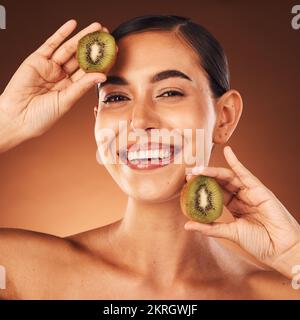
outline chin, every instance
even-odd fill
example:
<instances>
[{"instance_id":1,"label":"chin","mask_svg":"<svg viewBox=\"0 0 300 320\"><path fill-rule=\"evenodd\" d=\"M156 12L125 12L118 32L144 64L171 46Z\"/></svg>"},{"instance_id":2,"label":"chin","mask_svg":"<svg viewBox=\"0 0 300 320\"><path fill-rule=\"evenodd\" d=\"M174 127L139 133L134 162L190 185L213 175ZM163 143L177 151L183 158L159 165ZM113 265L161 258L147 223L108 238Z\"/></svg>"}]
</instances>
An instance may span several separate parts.
<instances>
[{"instance_id":1,"label":"chin","mask_svg":"<svg viewBox=\"0 0 300 320\"><path fill-rule=\"evenodd\" d=\"M179 196L182 188L186 181L185 178L185 165L172 163L161 168L157 168L153 170L135 170L124 164L118 164L106 164L105 167L122 191L129 197L142 201L157 203L166 201L175 198Z\"/></svg>"},{"instance_id":2,"label":"chin","mask_svg":"<svg viewBox=\"0 0 300 320\"><path fill-rule=\"evenodd\" d=\"M127 195L127 196L135 199L135 200L152 203L156 203L165 202L180 196L181 187L178 188L172 187L162 189L158 189L157 187L150 188L152 187L143 187L139 189L137 189L123 190Z\"/></svg>"}]
</instances>

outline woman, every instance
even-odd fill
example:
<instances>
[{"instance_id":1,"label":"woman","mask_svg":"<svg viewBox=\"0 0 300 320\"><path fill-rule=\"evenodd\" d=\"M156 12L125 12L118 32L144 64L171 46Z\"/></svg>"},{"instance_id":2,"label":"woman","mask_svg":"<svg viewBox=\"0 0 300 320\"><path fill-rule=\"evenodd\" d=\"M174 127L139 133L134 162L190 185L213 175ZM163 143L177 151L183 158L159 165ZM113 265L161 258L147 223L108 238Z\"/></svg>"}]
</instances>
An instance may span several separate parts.
<instances>
[{"instance_id":1,"label":"woman","mask_svg":"<svg viewBox=\"0 0 300 320\"><path fill-rule=\"evenodd\" d=\"M98 23L92 24L69 40L64 42L77 26L74 20L69 21L23 62L0 97L0 144L2 153L27 139L41 135L71 107L92 85L99 84L99 103L95 110L95 132L101 159L112 176L128 197L123 219L99 228L64 238L24 230L2 229L0 233L0 264L6 268L7 279L6 290L0 290L1 299L269 299L299 299L300 291L295 289L293 267L300 264L300 226L274 194L240 163L229 146L224 148L224 154L230 168L213 167L210 158L214 144L225 144L235 129L242 112L242 100L238 91L230 89L226 57L217 40L202 27L185 18L174 16L142 16L123 23L112 33L117 41L119 55L115 64L108 74L85 74L79 67L74 55L79 39L87 33L102 29L109 32ZM172 163L153 169L139 168L122 163L111 163L111 144L120 139L119 120L126 123L127 134L143 130L149 135L153 129L204 129L204 168L194 167L193 174L203 174L216 178L224 192L225 206L224 213L218 222L206 225L187 220L180 210L179 194L184 183L192 176L185 173L192 166ZM102 129L110 129L116 134L105 146L97 136ZM194 152L197 146L193 136L191 142ZM138 139L135 146L141 147Z\"/></svg>"}]
</instances>

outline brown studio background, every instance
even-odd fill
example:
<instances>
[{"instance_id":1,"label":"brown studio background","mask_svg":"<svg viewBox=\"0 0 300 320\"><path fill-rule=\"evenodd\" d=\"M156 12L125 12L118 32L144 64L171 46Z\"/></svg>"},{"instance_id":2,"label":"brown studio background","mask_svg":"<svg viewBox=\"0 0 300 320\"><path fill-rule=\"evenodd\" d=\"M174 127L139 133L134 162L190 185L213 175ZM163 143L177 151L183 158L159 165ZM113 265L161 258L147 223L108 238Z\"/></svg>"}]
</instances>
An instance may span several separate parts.
<instances>
[{"instance_id":1,"label":"brown studio background","mask_svg":"<svg viewBox=\"0 0 300 320\"><path fill-rule=\"evenodd\" d=\"M99 21L111 31L121 22L138 15L156 13L188 16L203 25L214 34L224 47L228 57L231 73L231 86L241 92L244 102L244 112L230 143L244 164L272 190L300 222L299 186L298 188L300 155L299 148L299 101L300 69L299 65L300 49L300 32L291 28L291 9L296 1L239 1L235 0L211 1L141 1L90 1L86 3L71 1L50 1L44 2L28 0L24 2L10 0L1 2L7 9L7 30L0 30L0 92L4 90L6 84L24 58L32 52L67 19L76 18L80 29L94 21ZM96 93L92 89L70 112L49 131L41 137L28 141L8 152L0 155L0 226L29 229L63 236L91 229L120 219L126 201L126 197L103 167L96 163L96 146L93 134L94 119L93 108L96 102ZM219 165L226 165L219 147L216 157Z\"/></svg>"}]
</instances>

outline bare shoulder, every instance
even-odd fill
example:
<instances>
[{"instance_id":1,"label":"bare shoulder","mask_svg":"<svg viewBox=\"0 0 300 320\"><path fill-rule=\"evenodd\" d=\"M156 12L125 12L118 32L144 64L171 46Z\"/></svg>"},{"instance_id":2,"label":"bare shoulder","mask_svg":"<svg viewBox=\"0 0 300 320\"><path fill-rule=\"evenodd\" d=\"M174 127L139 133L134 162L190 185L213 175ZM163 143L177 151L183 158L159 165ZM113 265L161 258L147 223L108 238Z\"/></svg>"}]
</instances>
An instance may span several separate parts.
<instances>
[{"instance_id":1,"label":"bare shoulder","mask_svg":"<svg viewBox=\"0 0 300 320\"><path fill-rule=\"evenodd\" d=\"M72 252L76 249L71 241L53 235L37 232L19 229L4 228L0 230L0 264L5 273L5 290L0 290L0 299L6 299L17 298L25 291L29 288L38 288L42 277L55 273L55 266L66 264L72 256Z\"/></svg>"},{"instance_id":2,"label":"bare shoulder","mask_svg":"<svg viewBox=\"0 0 300 320\"><path fill-rule=\"evenodd\" d=\"M248 275L247 279L247 283L251 289L252 292L255 299L272 299L277 300L281 299L288 300L300 300L300 289L296 290L292 285L292 280L287 278L274 270L259 270Z\"/></svg>"},{"instance_id":3,"label":"bare shoulder","mask_svg":"<svg viewBox=\"0 0 300 320\"><path fill-rule=\"evenodd\" d=\"M6 290L0 289L0 299L63 299L70 296L75 296L74 287L83 289L82 278L89 279L91 273L83 271L93 269L93 273L97 273L99 279L105 280L107 277L101 277L103 270L109 269L111 265L110 256L108 248L108 231L112 225L108 225L102 227L73 235L64 238L48 234L20 229L0 229L0 262L1 270L5 269L6 277Z\"/></svg>"},{"instance_id":4,"label":"bare shoulder","mask_svg":"<svg viewBox=\"0 0 300 320\"><path fill-rule=\"evenodd\" d=\"M84 253L87 254L93 254L91 255L97 254L98 258L103 258L106 256L106 252L110 249L108 247L110 243L110 235L114 228L116 228L119 222L119 221L113 223L99 227L98 228L79 233L63 238L70 242Z\"/></svg>"},{"instance_id":5,"label":"bare shoulder","mask_svg":"<svg viewBox=\"0 0 300 320\"><path fill-rule=\"evenodd\" d=\"M52 235L44 233L34 231L19 229L5 228L0 230L0 260L2 261L6 260L7 262L11 261L14 262L18 259L23 259L30 254L32 261L39 260L48 254L55 249L67 250L71 247L72 243L67 239Z\"/></svg>"}]
</instances>

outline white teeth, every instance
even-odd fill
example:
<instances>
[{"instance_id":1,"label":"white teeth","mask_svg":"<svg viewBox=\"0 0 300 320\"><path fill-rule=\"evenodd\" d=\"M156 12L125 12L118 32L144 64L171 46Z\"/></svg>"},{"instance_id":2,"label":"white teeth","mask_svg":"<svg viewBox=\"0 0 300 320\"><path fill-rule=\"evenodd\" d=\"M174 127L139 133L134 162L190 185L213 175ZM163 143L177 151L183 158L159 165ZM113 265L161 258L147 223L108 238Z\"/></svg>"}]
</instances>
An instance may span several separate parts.
<instances>
[{"instance_id":1,"label":"white teeth","mask_svg":"<svg viewBox=\"0 0 300 320\"><path fill-rule=\"evenodd\" d=\"M159 156L159 150L153 150L152 152L153 158L158 158Z\"/></svg>"},{"instance_id":2,"label":"white teeth","mask_svg":"<svg viewBox=\"0 0 300 320\"><path fill-rule=\"evenodd\" d=\"M170 156L170 151L168 150L161 150L157 149L155 150L146 150L132 151L134 152L129 151L128 154L128 160L132 161L133 160L142 159L146 160L149 158L162 158L160 159L169 158Z\"/></svg>"},{"instance_id":3,"label":"white teeth","mask_svg":"<svg viewBox=\"0 0 300 320\"><path fill-rule=\"evenodd\" d=\"M134 158L134 154L130 152L130 154L129 152L127 158L128 156L128 160L132 161Z\"/></svg>"},{"instance_id":4,"label":"white teeth","mask_svg":"<svg viewBox=\"0 0 300 320\"><path fill-rule=\"evenodd\" d=\"M141 157L143 159L147 159L149 155L148 150L141 150L142 151L139 151L138 156L141 160Z\"/></svg>"}]
</instances>

